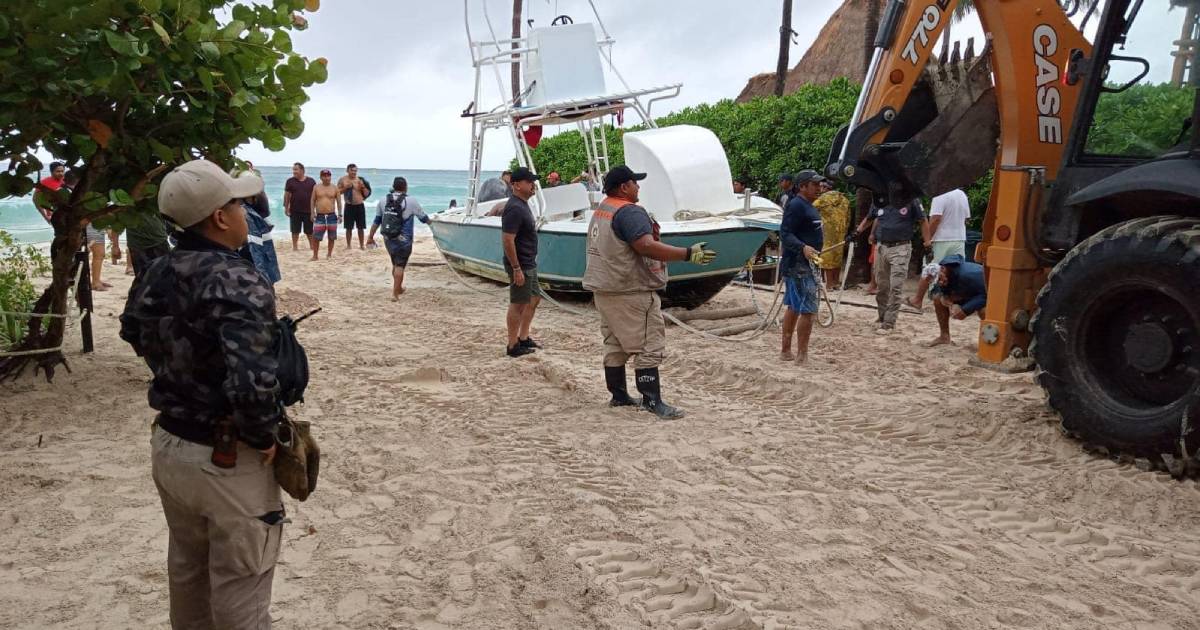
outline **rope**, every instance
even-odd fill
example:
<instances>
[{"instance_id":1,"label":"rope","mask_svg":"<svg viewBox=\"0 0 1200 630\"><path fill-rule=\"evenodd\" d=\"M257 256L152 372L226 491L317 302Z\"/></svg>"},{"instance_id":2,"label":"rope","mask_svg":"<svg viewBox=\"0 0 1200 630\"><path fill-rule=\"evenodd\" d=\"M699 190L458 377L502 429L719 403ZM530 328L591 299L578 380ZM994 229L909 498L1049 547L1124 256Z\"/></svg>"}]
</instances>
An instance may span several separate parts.
<instances>
[{"instance_id":1,"label":"rope","mask_svg":"<svg viewBox=\"0 0 1200 630\"><path fill-rule=\"evenodd\" d=\"M29 318L60 318L68 320L68 325L72 321L81 321L85 318L90 317L92 312L90 309L82 309L78 315L50 313L35 313L0 311L0 315L11 315ZM0 351L0 358L26 356L52 353L62 350L65 346L65 333L61 344L53 348L19 351ZM69 295L73 297L81 277L83 264L77 266L74 280L68 288Z\"/></svg>"},{"instance_id":2,"label":"rope","mask_svg":"<svg viewBox=\"0 0 1200 630\"><path fill-rule=\"evenodd\" d=\"M779 281L779 271L777 266L776 269L774 299L765 317L762 317L759 327L750 331L750 336L737 338L715 335L707 331L695 328L680 320L667 311L663 311L663 315L677 326L691 333L714 340L735 343L743 343L751 341L764 334L769 326L777 320L782 304L780 300L782 285ZM753 285L753 276L751 275L749 284ZM753 287L751 287L751 296L754 301ZM752 264L747 266L752 270Z\"/></svg>"}]
</instances>

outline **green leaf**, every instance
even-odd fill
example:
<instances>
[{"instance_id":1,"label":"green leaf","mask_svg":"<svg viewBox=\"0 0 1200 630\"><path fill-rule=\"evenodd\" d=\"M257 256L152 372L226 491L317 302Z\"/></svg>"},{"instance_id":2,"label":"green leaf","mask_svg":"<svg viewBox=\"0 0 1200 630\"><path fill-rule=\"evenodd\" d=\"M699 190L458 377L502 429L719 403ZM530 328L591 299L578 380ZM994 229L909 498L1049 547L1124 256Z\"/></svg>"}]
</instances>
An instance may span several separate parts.
<instances>
[{"instance_id":1,"label":"green leaf","mask_svg":"<svg viewBox=\"0 0 1200 630\"><path fill-rule=\"evenodd\" d=\"M9 21L4 15L0 15L0 37L5 37L9 35L10 29Z\"/></svg>"},{"instance_id":2,"label":"green leaf","mask_svg":"<svg viewBox=\"0 0 1200 630\"><path fill-rule=\"evenodd\" d=\"M309 71L309 78L316 83L325 83L328 78L328 71L324 57L311 62L308 69Z\"/></svg>"},{"instance_id":3,"label":"green leaf","mask_svg":"<svg viewBox=\"0 0 1200 630\"><path fill-rule=\"evenodd\" d=\"M160 38L164 46L171 46L171 38L163 26L157 20L151 20L151 23L154 30Z\"/></svg>"},{"instance_id":4,"label":"green leaf","mask_svg":"<svg viewBox=\"0 0 1200 630\"><path fill-rule=\"evenodd\" d=\"M277 30L270 39L271 45L280 51L286 53L291 53L293 49L293 44L291 39L287 32L283 30Z\"/></svg>"},{"instance_id":5,"label":"green leaf","mask_svg":"<svg viewBox=\"0 0 1200 630\"><path fill-rule=\"evenodd\" d=\"M218 60L221 56L219 48L215 43L206 41L200 44L200 53L207 61L212 62Z\"/></svg>"},{"instance_id":6,"label":"green leaf","mask_svg":"<svg viewBox=\"0 0 1200 630\"><path fill-rule=\"evenodd\" d=\"M85 195L82 200L82 204L85 210L92 211L103 209L108 205L109 201L107 197L100 193L94 192L90 192Z\"/></svg>"},{"instance_id":7,"label":"green leaf","mask_svg":"<svg viewBox=\"0 0 1200 630\"><path fill-rule=\"evenodd\" d=\"M285 148L286 140L283 134L278 130L274 129L270 129L260 138L265 148L272 151L281 151Z\"/></svg>"},{"instance_id":8,"label":"green leaf","mask_svg":"<svg viewBox=\"0 0 1200 630\"><path fill-rule=\"evenodd\" d=\"M137 38L130 34L120 34L111 30L105 30L104 33L107 43L112 50L123 56L138 57L146 55L145 46Z\"/></svg>"},{"instance_id":9,"label":"green leaf","mask_svg":"<svg viewBox=\"0 0 1200 630\"><path fill-rule=\"evenodd\" d=\"M109 191L109 202L118 206L132 206L136 203L133 198L129 193L122 189L114 189Z\"/></svg>"},{"instance_id":10,"label":"green leaf","mask_svg":"<svg viewBox=\"0 0 1200 630\"><path fill-rule=\"evenodd\" d=\"M95 153L98 148L97 143L87 135L74 135L71 144L77 149L82 157L89 158Z\"/></svg>"},{"instance_id":11,"label":"green leaf","mask_svg":"<svg viewBox=\"0 0 1200 630\"><path fill-rule=\"evenodd\" d=\"M267 99L258 101L257 106L257 110L260 115L264 116L270 116L276 113L277 108L273 100Z\"/></svg>"},{"instance_id":12,"label":"green leaf","mask_svg":"<svg viewBox=\"0 0 1200 630\"><path fill-rule=\"evenodd\" d=\"M222 38L231 39L235 39L239 38L242 32L246 30L246 23L240 20L234 19L221 30Z\"/></svg>"},{"instance_id":13,"label":"green leaf","mask_svg":"<svg viewBox=\"0 0 1200 630\"><path fill-rule=\"evenodd\" d=\"M153 138L149 138L148 142L153 153L162 163L170 163L176 158L176 152L169 147Z\"/></svg>"},{"instance_id":14,"label":"green leaf","mask_svg":"<svg viewBox=\"0 0 1200 630\"><path fill-rule=\"evenodd\" d=\"M205 67L197 67L197 77L201 84L208 93L212 94L214 91L213 73Z\"/></svg>"},{"instance_id":15,"label":"green leaf","mask_svg":"<svg viewBox=\"0 0 1200 630\"><path fill-rule=\"evenodd\" d=\"M140 4L147 12L152 13L156 13L160 11L162 3L161 0L140 0Z\"/></svg>"},{"instance_id":16,"label":"green leaf","mask_svg":"<svg viewBox=\"0 0 1200 630\"><path fill-rule=\"evenodd\" d=\"M234 93L229 102L229 106L233 108L240 108L248 103L249 93L244 89L239 89Z\"/></svg>"}]
</instances>

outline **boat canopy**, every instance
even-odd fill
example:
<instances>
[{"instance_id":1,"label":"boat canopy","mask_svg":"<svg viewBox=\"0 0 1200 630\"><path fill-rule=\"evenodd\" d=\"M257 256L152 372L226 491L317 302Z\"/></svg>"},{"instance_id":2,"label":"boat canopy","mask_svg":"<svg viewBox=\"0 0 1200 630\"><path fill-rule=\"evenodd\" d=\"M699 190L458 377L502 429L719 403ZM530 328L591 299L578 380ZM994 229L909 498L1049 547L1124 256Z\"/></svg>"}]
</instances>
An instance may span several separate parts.
<instances>
[{"instance_id":1,"label":"boat canopy","mask_svg":"<svg viewBox=\"0 0 1200 630\"><path fill-rule=\"evenodd\" d=\"M675 213L680 210L713 213L726 213L741 207L744 202L732 192L732 174L723 148L717 137L710 130L688 124L627 133L624 136L625 163L635 171L647 173L647 178L641 182L640 202L659 222L676 220Z\"/></svg>"}]
</instances>

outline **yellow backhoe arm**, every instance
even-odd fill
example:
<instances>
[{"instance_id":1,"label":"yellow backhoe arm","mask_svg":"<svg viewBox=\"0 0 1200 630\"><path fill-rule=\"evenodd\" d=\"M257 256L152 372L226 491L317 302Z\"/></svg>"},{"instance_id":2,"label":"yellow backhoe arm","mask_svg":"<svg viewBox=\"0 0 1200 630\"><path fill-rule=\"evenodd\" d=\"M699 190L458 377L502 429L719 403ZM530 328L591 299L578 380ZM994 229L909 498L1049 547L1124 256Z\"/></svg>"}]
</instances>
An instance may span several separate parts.
<instances>
[{"instance_id":1,"label":"yellow backhoe arm","mask_svg":"<svg viewBox=\"0 0 1200 630\"><path fill-rule=\"evenodd\" d=\"M966 68L930 68L933 47L949 20L958 0L891 0L884 14L874 56L852 122L835 138L826 172L852 184L866 187L894 203L967 185L981 174L977 165L994 164L994 183L976 259L988 267L988 304L980 335L979 358L993 364L1023 354L1030 340L1028 324L1045 272L1034 253L1037 215L1043 203L1040 184L1054 179L1061 165L1079 94L1079 86L1068 82L1065 74L1073 54L1090 57L1092 48L1055 0L978 0L974 3L988 41L982 59L966 61ZM956 97L935 86L938 80L950 77L961 94Z\"/></svg>"}]
</instances>

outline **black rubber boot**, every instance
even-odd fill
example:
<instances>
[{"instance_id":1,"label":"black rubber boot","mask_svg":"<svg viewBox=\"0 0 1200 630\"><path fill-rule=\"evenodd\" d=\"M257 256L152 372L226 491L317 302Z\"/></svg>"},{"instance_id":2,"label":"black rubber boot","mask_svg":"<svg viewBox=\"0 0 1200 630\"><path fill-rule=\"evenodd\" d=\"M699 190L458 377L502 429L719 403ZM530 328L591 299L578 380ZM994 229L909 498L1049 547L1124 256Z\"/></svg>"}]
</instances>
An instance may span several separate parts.
<instances>
[{"instance_id":1,"label":"black rubber boot","mask_svg":"<svg viewBox=\"0 0 1200 630\"><path fill-rule=\"evenodd\" d=\"M605 366L604 370L606 383L608 391L612 394L612 398L609 404L612 407L629 406L637 406L638 402L631 397L627 391L625 366L610 367Z\"/></svg>"},{"instance_id":2,"label":"black rubber boot","mask_svg":"<svg viewBox=\"0 0 1200 630\"><path fill-rule=\"evenodd\" d=\"M635 378L638 391L643 395L641 407L653 413L662 419L674 419L681 418L685 415L683 411L667 404L662 401L659 374L659 368L635 369Z\"/></svg>"}]
</instances>

